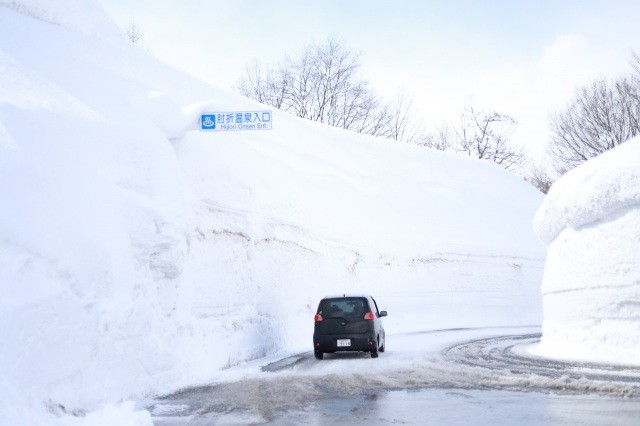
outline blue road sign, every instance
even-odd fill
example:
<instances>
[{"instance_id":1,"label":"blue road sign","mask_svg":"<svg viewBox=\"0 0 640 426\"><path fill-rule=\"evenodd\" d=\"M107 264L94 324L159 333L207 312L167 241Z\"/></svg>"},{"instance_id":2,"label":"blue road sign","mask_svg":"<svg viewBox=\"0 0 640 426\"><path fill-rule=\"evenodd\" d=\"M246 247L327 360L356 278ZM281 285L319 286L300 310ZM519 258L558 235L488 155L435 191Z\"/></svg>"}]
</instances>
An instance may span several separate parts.
<instances>
[{"instance_id":1,"label":"blue road sign","mask_svg":"<svg viewBox=\"0 0 640 426\"><path fill-rule=\"evenodd\" d=\"M231 131L254 130L272 130L272 115L271 111L235 111L233 112L211 112L202 114L200 120L200 127L201 131Z\"/></svg>"}]
</instances>

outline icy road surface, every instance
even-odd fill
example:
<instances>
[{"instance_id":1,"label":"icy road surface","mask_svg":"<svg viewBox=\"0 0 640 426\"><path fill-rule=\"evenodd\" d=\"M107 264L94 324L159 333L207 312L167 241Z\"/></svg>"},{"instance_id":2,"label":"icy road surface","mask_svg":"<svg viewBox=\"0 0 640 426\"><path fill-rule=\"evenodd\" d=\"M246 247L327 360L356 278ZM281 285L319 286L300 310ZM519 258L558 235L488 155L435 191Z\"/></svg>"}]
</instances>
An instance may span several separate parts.
<instances>
[{"instance_id":1,"label":"icy road surface","mask_svg":"<svg viewBox=\"0 0 640 426\"><path fill-rule=\"evenodd\" d=\"M441 330L388 336L388 350L377 359L371 359L368 354L347 353L328 355L321 361L315 360L311 351L287 356L263 358L222 372L213 384L181 390L173 394L142 402L140 406L149 409L157 425L206 424L324 424L334 423L365 424L389 423L412 424L605 424L628 425L640 423L640 369L551 361L534 357L527 352L527 347L539 341L540 336L538 327Z\"/></svg>"}]
</instances>

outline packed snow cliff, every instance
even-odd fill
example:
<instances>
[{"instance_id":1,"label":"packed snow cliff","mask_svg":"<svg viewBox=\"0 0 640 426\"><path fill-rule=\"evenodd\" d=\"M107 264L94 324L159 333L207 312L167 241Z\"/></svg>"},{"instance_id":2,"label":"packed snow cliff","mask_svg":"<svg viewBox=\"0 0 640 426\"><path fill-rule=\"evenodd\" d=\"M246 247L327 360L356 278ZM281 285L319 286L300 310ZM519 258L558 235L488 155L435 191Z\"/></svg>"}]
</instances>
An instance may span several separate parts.
<instances>
[{"instance_id":1,"label":"packed snow cliff","mask_svg":"<svg viewBox=\"0 0 640 426\"><path fill-rule=\"evenodd\" d=\"M538 353L553 357L623 364L639 364L640 342L640 137L636 137L620 146L589 161L568 173L554 184L535 217L535 229L538 237L549 246L542 287L544 316L542 341Z\"/></svg>"},{"instance_id":2,"label":"packed snow cliff","mask_svg":"<svg viewBox=\"0 0 640 426\"><path fill-rule=\"evenodd\" d=\"M341 292L372 292L388 312L387 334L448 327L540 324L541 319L539 291L544 252L529 226L542 197L536 190L492 163L348 133L273 111L273 131L200 133L198 119L203 112L257 110L265 107L215 88L162 63L127 42L96 2L0 1L0 341L0 424L44 424L46 419L79 416L108 404L210 380L219 369L273 352L309 350L314 308L322 295ZM132 405L122 405L119 410L132 411Z\"/></svg>"}]
</instances>

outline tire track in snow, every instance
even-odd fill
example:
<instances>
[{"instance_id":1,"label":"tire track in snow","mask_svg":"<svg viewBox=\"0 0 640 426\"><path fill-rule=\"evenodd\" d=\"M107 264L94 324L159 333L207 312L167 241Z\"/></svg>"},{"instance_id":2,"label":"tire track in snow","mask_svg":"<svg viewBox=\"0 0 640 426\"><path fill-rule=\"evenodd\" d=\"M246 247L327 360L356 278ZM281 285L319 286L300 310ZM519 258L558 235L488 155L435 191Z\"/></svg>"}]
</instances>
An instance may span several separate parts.
<instances>
[{"instance_id":1,"label":"tire track in snow","mask_svg":"<svg viewBox=\"0 0 640 426\"><path fill-rule=\"evenodd\" d=\"M219 416L240 415L264 421L269 421L290 410L302 410L321 401L372 395L394 390L411 389L503 390L521 392L538 392L571 395L595 394L629 398L640 398L640 368L598 365L585 363L556 361L524 354L523 345L538 343L541 334L526 334L485 338L456 343L418 361L412 361L406 367L394 362L387 367L383 357L373 362L366 357L360 360L358 354L347 354L335 357L335 364L315 360L312 352L299 353L263 366L259 373L234 381L187 389L149 401L147 405L158 424L173 424L179 418L195 423L211 421ZM427 331L419 334L452 333L467 329Z\"/></svg>"},{"instance_id":2,"label":"tire track in snow","mask_svg":"<svg viewBox=\"0 0 640 426\"><path fill-rule=\"evenodd\" d=\"M539 343L540 333L518 336L505 336L481 339L454 345L442 351L442 358L447 362L473 369L479 377L485 378L481 385L492 388L514 390L552 392L571 394L579 394L596 393L615 396L640 397L640 368L554 360L523 354L522 345ZM485 380L491 375L495 376L493 380Z\"/></svg>"}]
</instances>

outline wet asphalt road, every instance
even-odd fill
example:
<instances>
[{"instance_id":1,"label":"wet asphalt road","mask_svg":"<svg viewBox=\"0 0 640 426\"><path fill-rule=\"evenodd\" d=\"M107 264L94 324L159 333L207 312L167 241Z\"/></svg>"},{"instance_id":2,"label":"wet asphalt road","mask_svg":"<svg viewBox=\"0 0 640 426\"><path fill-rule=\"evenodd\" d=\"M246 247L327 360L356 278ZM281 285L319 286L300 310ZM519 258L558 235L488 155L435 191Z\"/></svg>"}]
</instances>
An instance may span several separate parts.
<instances>
[{"instance_id":1,"label":"wet asphalt road","mask_svg":"<svg viewBox=\"0 0 640 426\"><path fill-rule=\"evenodd\" d=\"M157 425L202 424L329 424L333 423L368 424L374 423L435 424L442 422L453 424L550 424L640 424L640 369L554 361L528 356L519 348L539 341L540 334L526 334L488 337L450 344L438 351L406 366L401 362L367 365L368 354L346 353L333 355L322 361L316 361L311 351L261 365L260 372L236 381L227 381L206 386L190 388L143 402L139 405L149 410ZM440 331L454 336L461 330ZM406 338L416 339L420 332Z\"/></svg>"}]
</instances>

